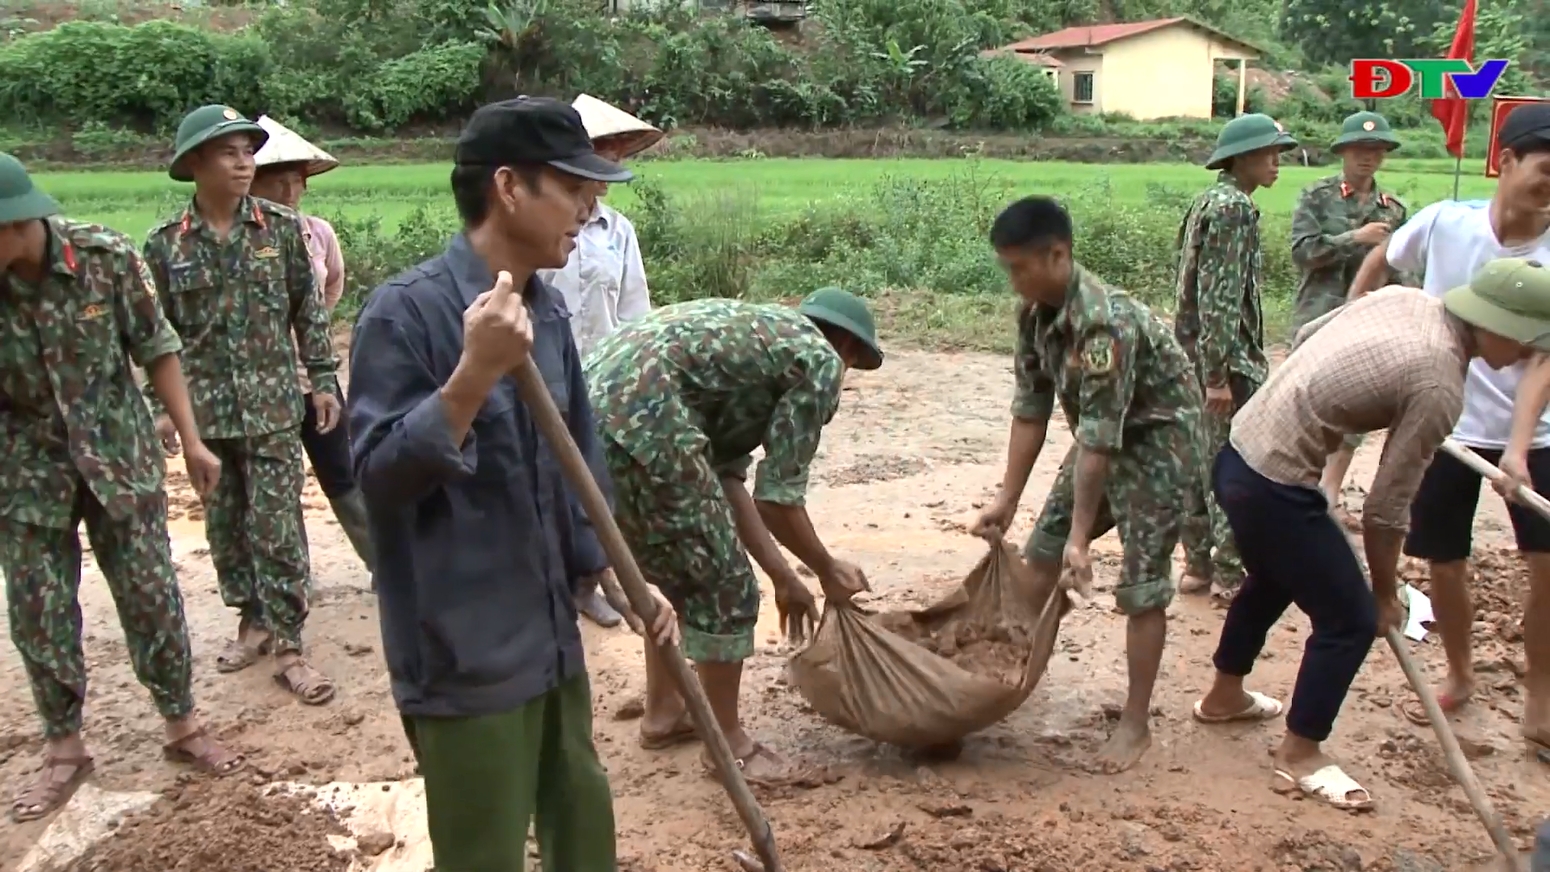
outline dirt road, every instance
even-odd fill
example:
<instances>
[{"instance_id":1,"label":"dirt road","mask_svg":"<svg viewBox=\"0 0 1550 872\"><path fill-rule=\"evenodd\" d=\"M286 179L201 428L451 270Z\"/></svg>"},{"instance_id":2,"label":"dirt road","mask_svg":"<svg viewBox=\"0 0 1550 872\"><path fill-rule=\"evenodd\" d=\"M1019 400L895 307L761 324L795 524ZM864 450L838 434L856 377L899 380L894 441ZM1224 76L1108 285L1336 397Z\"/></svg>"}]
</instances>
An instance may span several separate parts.
<instances>
[{"instance_id":1,"label":"dirt road","mask_svg":"<svg viewBox=\"0 0 1550 872\"><path fill-rule=\"evenodd\" d=\"M1057 656L1035 697L1005 722L972 738L958 761L921 765L820 722L784 680L770 597L743 692L755 730L788 751L833 764L844 779L826 786L764 796L791 870L1026 870L1030 872L1318 870L1459 870L1487 858L1491 847L1446 771L1429 731L1409 725L1396 710L1408 691L1387 649L1376 645L1327 747L1376 795L1378 811L1357 817L1271 793L1267 754L1282 726L1203 728L1189 718L1190 705L1211 679L1210 659L1222 614L1194 598L1175 603L1158 695L1154 748L1134 771L1111 777L1086 772L1083 764L1101 743L1124 690L1124 621L1100 600L1067 619ZM829 547L865 566L883 608L931 601L976 563L984 547L963 532L974 507L993 495L1003 457L1011 376L1005 358L900 352L878 373L854 373L816 465L810 506ZM213 657L236 621L219 600L196 505L177 473L172 528L198 661L196 676L200 708L222 736L252 756L252 777L308 781L397 779L411 776L414 767L389 698L368 582L313 484L307 494L316 591L307 632L310 656L341 684L337 702L317 710L297 704L258 667L232 677L215 673ZM699 772L697 745L657 754L635 746L637 723L613 715L643 688L639 642L627 632L586 627L596 702L598 743L616 790L620 851L637 872L721 870L744 837L718 787ZM1486 555L1476 647L1486 696L1459 724L1476 745L1478 773L1519 838L1550 808L1544 768L1524 758L1515 739L1521 577L1498 499L1485 495L1476 544ZM95 783L107 789L161 789L174 785L180 771L159 759L160 724L130 671L110 597L89 565L81 596L92 681L85 734L99 760ZM29 778L42 750L25 677L10 645L0 650L0 795L8 800ZM1286 699L1307 626L1295 609L1274 632L1254 686ZM1070 440L1058 424L1039 464L1014 536L1024 536ZM0 823L0 869L12 868L43 827ZM248 834L249 868L287 872L296 867L264 862L266 838ZM1357 484L1369 480L1378 448L1371 439L1358 460ZM219 828L213 803L187 808L188 819ZM1441 648L1433 641L1416 647L1435 674L1440 674ZM1100 588L1113 584L1113 557L1099 565ZM903 836L881 847L872 846L903 822ZM1095 547L1116 554L1112 535Z\"/></svg>"}]
</instances>

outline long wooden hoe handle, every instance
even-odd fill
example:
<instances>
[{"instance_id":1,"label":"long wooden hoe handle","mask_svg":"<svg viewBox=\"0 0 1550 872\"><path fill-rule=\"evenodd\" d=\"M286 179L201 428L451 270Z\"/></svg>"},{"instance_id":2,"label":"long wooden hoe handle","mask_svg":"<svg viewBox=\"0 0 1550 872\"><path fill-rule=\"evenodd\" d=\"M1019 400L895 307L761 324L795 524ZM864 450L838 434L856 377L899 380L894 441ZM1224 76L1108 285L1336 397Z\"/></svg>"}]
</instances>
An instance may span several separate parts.
<instances>
[{"instance_id":1,"label":"long wooden hoe handle","mask_svg":"<svg viewBox=\"0 0 1550 872\"><path fill-rule=\"evenodd\" d=\"M1520 872L1522 868L1514 843L1464 755L1442 709L1421 671L1408 651L1405 639L1397 628L1389 628L1386 638L1407 679L1420 699L1436 736L1441 745L1451 774L1463 789L1471 805L1507 864L1506 868Z\"/></svg>"},{"instance_id":2,"label":"long wooden hoe handle","mask_svg":"<svg viewBox=\"0 0 1550 872\"><path fill-rule=\"evenodd\" d=\"M528 359L513 372L523 400L541 432L557 456L566 480L579 497L598 535L630 608L650 627L656 616L656 604L648 593L646 583L582 454L576 445L536 366ZM685 702L699 736L709 750L720 780L747 830L764 872L784 872L770 824L743 777L696 676L676 644L656 645L656 649ZM739 864L748 870L751 858L738 858Z\"/></svg>"},{"instance_id":3,"label":"long wooden hoe handle","mask_svg":"<svg viewBox=\"0 0 1550 872\"><path fill-rule=\"evenodd\" d=\"M1509 869L1522 870L1521 860L1511 838L1463 753L1447 719L1422 672L1410 654L1405 640L1398 628L1391 628L1385 636L1408 681L1420 700L1443 751L1452 776L1460 784L1477 816L1483 824ZM1487 479L1495 479L1501 475L1501 471L1465 446L1449 438L1442 443L1442 450L1462 462ZM1550 501L1534 491L1520 486L1515 494L1521 502L1550 521Z\"/></svg>"}]
</instances>

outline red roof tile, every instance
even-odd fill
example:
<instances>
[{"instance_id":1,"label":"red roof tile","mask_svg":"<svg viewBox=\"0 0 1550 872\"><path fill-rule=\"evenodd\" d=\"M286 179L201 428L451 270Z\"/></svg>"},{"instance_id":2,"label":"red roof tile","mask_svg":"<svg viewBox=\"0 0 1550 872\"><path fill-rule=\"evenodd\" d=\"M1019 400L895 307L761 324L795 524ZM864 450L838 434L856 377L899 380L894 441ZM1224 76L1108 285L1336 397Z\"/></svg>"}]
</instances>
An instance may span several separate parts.
<instances>
[{"instance_id":1,"label":"red roof tile","mask_svg":"<svg viewBox=\"0 0 1550 872\"><path fill-rule=\"evenodd\" d=\"M1008 50L1018 52L1036 52L1098 46L1183 23L1214 33L1223 38L1251 47L1252 45L1187 17L1172 17L1138 22L1070 27L1051 33L1026 39L1003 47Z\"/></svg>"}]
</instances>

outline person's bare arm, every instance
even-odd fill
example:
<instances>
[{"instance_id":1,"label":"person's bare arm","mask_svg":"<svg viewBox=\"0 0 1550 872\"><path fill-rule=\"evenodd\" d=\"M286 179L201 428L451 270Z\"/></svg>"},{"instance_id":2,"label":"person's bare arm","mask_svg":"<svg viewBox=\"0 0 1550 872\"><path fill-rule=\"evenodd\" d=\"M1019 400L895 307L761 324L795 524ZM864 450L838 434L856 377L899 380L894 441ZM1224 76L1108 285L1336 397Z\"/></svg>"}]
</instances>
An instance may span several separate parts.
<instances>
[{"instance_id":1,"label":"person's bare arm","mask_svg":"<svg viewBox=\"0 0 1550 872\"><path fill-rule=\"evenodd\" d=\"M1419 384L1412 388L1389 432L1372 486L1363 506L1362 527L1363 543L1374 593L1381 600L1397 596L1397 567L1409 521L1409 508L1433 455L1455 426L1463 406L1462 389L1459 385L1418 380Z\"/></svg>"},{"instance_id":2,"label":"person's bare arm","mask_svg":"<svg viewBox=\"0 0 1550 872\"><path fill-rule=\"evenodd\" d=\"M833 572L836 559L830 554L813 527L805 505L789 505L760 500L756 502L757 512L770 534L818 576L822 577Z\"/></svg>"},{"instance_id":3,"label":"person's bare arm","mask_svg":"<svg viewBox=\"0 0 1550 872\"><path fill-rule=\"evenodd\" d=\"M1071 532L1068 536L1068 543L1085 547L1090 544L1090 539L1105 493L1105 488L1111 464L1111 454L1083 446L1078 451L1074 480Z\"/></svg>"},{"instance_id":4,"label":"person's bare arm","mask_svg":"<svg viewBox=\"0 0 1550 872\"><path fill-rule=\"evenodd\" d=\"M1526 456L1550 399L1550 354L1536 353L1529 363L1516 391L1510 437L1504 453Z\"/></svg>"},{"instance_id":5,"label":"person's bare arm","mask_svg":"<svg viewBox=\"0 0 1550 872\"><path fill-rule=\"evenodd\" d=\"M1348 291L1348 301L1358 299L1386 284L1389 274L1388 250L1391 238L1374 247L1365 257Z\"/></svg>"},{"instance_id":6,"label":"person's bare arm","mask_svg":"<svg viewBox=\"0 0 1550 872\"><path fill-rule=\"evenodd\" d=\"M795 571L785 558L761 516L761 512L748 490L743 478L724 474L721 478L721 484L736 525L738 537L749 554L771 579L773 584L800 583Z\"/></svg>"},{"instance_id":7,"label":"person's bare arm","mask_svg":"<svg viewBox=\"0 0 1550 872\"><path fill-rule=\"evenodd\" d=\"M1029 478L1046 442L1049 418L1031 418L1013 417L1008 444L1008 457L998 498L1014 510L1019 503Z\"/></svg>"}]
</instances>

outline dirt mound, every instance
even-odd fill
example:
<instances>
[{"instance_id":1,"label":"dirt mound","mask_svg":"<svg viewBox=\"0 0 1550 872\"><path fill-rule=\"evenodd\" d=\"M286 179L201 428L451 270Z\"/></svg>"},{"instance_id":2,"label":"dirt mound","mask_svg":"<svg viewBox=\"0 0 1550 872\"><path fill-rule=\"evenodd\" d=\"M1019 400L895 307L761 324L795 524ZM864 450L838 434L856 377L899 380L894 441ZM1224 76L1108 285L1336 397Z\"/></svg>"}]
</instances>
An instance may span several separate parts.
<instances>
[{"instance_id":1,"label":"dirt mound","mask_svg":"<svg viewBox=\"0 0 1550 872\"><path fill-rule=\"evenodd\" d=\"M1022 682L1033 647L1034 629L1017 624L998 624L987 626L964 622L955 622L934 628L920 621L911 612L895 612L877 616L877 623L884 628L954 663L964 670L1015 687Z\"/></svg>"},{"instance_id":2,"label":"dirt mound","mask_svg":"<svg viewBox=\"0 0 1550 872\"><path fill-rule=\"evenodd\" d=\"M349 866L349 856L335 851L328 842L328 835L349 835L343 826L304 797L280 793L270 795L238 776L228 779L194 781L173 792L144 811L125 818L114 836L94 847L64 872L316 872L344 872Z\"/></svg>"}]
</instances>

